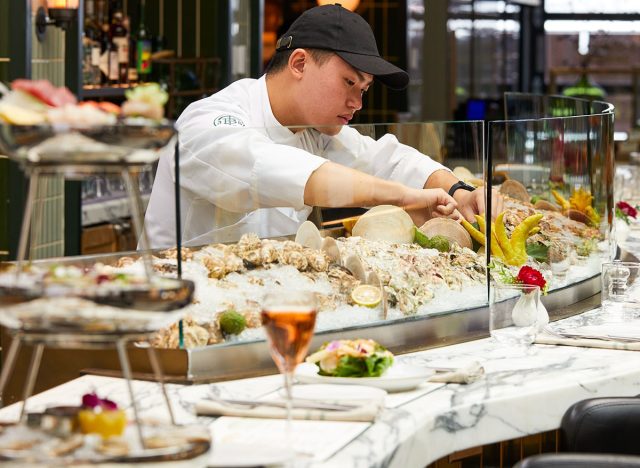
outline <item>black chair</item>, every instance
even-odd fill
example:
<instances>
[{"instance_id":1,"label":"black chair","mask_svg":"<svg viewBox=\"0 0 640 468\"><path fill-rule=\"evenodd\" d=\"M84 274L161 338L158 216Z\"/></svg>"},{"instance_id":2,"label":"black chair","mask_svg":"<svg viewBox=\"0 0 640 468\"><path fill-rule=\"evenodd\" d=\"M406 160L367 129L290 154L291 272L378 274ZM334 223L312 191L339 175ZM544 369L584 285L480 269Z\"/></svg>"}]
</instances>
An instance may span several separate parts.
<instances>
[{"instance_id":1,"label":"black chair","mask_svg":"<svg viewBox=\"0 0 640 468\"><path fill-rule=\"evenodd\" d=\"M562 450L568 452L640 455L640 398L634 397L608 397L583 400L572 405L565 413L561 422L562 442Z\"/></svg>"},{"instance_id":2,"label":"black chair","mask_svg":"<svg viewBox=\"0 0 640 468\"><path fill-rule=\"evenodd\" d=\"M564 414L561 424L561 448L563 453L536 455L523 460L516 465L517 468L550 468L595 467L640 467L640 451L640 397L609 397L583 400L572 405Z\"/></svg>"},{"instance_id":3,"label":"black chair","mask_svg":"<svg viewBox=\"0 0 640 468\"><path fill-rule=\"evenodd\" d=\"M640 457L622 455L600 454L560 453L556 454L543 454L528 457L516 464L514 468L636 468L640 467Z\"/></svg>"}]
</instances>

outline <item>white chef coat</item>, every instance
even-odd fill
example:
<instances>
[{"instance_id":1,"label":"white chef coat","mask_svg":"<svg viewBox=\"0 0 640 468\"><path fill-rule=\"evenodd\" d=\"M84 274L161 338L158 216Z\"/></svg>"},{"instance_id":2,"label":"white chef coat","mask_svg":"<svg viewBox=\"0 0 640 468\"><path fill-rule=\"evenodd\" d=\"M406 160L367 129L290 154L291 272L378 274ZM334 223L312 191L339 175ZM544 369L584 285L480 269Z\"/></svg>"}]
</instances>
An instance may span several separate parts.
<instances>
[{"instance_id":1,"label":"white chef coat","mask_svg":"<svg viewBox=\"0 0 640 468\"><path fill-rule=\"evenodd\" d=\"M336 136L328 136L310 128L295 133L280 124L272 113L264 75L259 79L242 79L209 97L190 104L176 122L180 144L180 185L182 238L184 245L201 245L209 243L237 241L243 233L254 232L262 238L294 234L313 208L304 204L304 188L311 174L325 162L329 160L384 179L396 181L415 188L422 188L430 174L445 167L409 146L399 143L395 136L388 134L377 140L361 135L357 130L345 126ZM145 224L152 248L175 246L174 157L173 145L169 145L161 155L145 219Z\"/></svg>"}]
</instances>

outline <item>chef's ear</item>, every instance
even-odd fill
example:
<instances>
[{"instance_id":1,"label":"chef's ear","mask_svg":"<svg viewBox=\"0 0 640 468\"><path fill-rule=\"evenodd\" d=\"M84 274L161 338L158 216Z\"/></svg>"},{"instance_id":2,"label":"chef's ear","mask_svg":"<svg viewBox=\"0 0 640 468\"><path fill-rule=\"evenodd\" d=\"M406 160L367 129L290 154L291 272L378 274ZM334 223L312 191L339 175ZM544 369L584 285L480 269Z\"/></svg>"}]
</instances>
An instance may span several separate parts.
<instances>
[{"instance_id":1,"label":"chef's ear","mask_svg":"<svg viewBox=\"0 0 640 468\"><path fill-rule=\"evenodd\" d=\"M288 66L293 75L297 78L301 78L304 72L305 65L309 59L309 55L307 51L299 48L294 50L289 57Z\"/></svg>"}]
</instances>

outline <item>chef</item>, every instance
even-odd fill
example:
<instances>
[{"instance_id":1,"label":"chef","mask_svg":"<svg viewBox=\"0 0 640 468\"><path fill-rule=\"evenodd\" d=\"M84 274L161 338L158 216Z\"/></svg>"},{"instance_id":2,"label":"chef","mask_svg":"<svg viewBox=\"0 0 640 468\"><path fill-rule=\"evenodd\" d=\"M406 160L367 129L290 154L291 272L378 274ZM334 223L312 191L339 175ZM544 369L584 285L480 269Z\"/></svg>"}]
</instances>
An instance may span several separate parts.
<instances>
[{"instance_id":1,"label":"chef","mask_svg":"<svg viewBox=\"0 0 640 468\"><path fill-rule=\"evenodd\" d=\"M402 89L408 85L408 74L380 57L372 30L362 17L336 4L316 7L304 12L277 42L277 51L264 76L259 79L242 79L213 95L191 104L176 121L180 144L180 199L182 239L185 245L237 241L243 233L253 232L262 237L290 235L307 219L313 207L364 207L387 204L405 207L417 225L436 216L472 218L473 214L483 211L483 193L461 182L445 167L390 135L374 140L346 126L362 105L362 98L375 80L394 89ZM175 246L174 170L172 147L161 156L145 220L152 248Z\"/></svg>"}]
</instances>

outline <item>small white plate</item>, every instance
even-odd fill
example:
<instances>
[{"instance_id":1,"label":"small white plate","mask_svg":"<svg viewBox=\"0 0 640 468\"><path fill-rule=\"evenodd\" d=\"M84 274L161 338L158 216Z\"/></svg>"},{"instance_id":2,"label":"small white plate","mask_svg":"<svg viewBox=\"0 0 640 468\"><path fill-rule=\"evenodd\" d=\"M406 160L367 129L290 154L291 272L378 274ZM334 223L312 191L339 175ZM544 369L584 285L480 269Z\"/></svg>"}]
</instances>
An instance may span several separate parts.
<instances>
[{"instance_id":1,"label":"small white plate","mask_svg":"<svg viewBox=\"0 0 640 468\"><path fill-rule=\"evenodd\" d=\"M392 392L412 390L424 382L436 372L434 370L421 367L401 364L393 364L381 377L340 377L322 376L318 374L318 365L310 363L303 363L297 366L295 376L299 382L304 383L340 384L357 385L364 385L383 389Z\"/></svg>"},{"instance_id":2,"label":"small white plate","mask_svg":"<svg viewBox=\"0 0 640 468\"><path fill-rule=\"evenodd\" d=\"M372 401L378 401L383 402L387 394L385 390L371 386L359 385L357 381L349 385L321 384L300 384L292 386L292 395L294 400L304 400L330 402L351 403L355 404ZM280 396L284 396L284 389L280 392Z\"/></svg>"}]
</instances>

